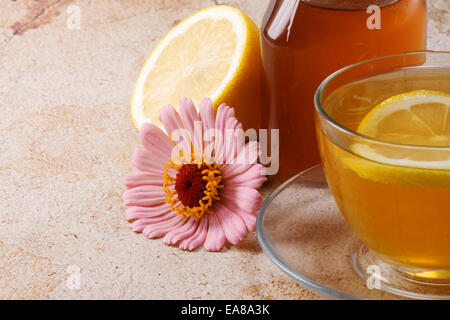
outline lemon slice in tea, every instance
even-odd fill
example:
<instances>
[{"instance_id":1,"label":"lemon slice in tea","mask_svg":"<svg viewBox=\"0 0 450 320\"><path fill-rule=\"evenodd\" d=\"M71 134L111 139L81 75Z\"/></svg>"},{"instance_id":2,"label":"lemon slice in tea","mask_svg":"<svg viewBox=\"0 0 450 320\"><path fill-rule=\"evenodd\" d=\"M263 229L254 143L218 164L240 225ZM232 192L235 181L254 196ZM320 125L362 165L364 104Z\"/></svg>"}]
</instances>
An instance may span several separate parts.
<instances>
[{"instance_id":1,"label":"lemon slice in tea","mask_svg":"<svg viewBox=\"0 0 450 320\"><path fill-rule=\"evenodd\" d=\"M428 90L419 90L394 96L384 101L368 113L359 126L357 131L368 136L391 142L412 145L437 146L450 146L450 94Z\"/></svg>"},{"instance_id":2,"label":"lemon slice in tea","mask_svg":"<svg viewBox=\"0 0 450 320\"><path fill-rule=\"evenodd\" d=\"M365 141L353 144L351 148L354 153L365 159L352 156L344 158L345 163L361 177L380 182L393 184L440 187L450 187L450 94L441 92L426 90L419 90L394 96L384 101L369 112L360 124L357 131L365 135L385 141L391 142L395 145L380 143L369 143ZM395 144L423 146L423 148L400 147Z\"/></svg>"}]
</instances>

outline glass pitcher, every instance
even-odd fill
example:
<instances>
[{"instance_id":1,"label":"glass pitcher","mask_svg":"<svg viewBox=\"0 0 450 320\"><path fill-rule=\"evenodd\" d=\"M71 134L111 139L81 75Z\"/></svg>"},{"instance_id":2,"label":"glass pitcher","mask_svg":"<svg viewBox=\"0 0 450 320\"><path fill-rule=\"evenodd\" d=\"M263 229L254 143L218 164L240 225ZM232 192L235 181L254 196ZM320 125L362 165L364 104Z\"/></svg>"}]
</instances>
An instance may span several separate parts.
<instances>
[{"instance_id":1,"label":"glass pitcher","mask_svg":"<svg viewBox=\"0 0 450 320\"><path fill-rule=\"evenodd\" d=\"M313 98L316 87L330 74L345 66L374 57L426 49L426 33L427 29L426 0L271 0L262 24L262 52L264 71L262 122L264 128L280 130L280 169L276 178L285 179L320 162L315 135Z\"/></svg>"}]
</instances>

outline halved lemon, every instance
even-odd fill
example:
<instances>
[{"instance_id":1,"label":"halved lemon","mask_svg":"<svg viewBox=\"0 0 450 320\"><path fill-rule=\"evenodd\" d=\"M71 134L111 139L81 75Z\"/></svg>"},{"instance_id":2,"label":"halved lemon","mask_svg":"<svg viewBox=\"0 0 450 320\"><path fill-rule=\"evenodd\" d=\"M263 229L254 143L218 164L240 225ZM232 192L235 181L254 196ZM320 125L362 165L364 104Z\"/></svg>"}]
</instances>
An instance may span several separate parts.
<instances>
[{"instance_id":1,"label":"halved lemon","mask_svg":"<svg viewBox=\"0 0 450 320\"><path fill-rule=\"evenodd\" d=\"M131 109L132 118L136 127L140 129L143 123L148 122L161 126L158 116L162 108L169 104L177 108L179 100L185 97L190 97L197 106L202 98L207 97L211 98L216 109L220 103L226 103L235 108L237 118L242 122L246 128L256 126L258 120L261 62L259 30L256 24L248 17L238 9L228 6L215 6L199 11L177 25L161 40L146 62L135 85L132 96Z\"/></svg>"},{"instance_id":2,"label":"halved lemon","mask_svg":"<svg viewBox=\"0 0 450 320\"><path fill-rule=\"evenodd\" d=\"M343 159L344 163L360 176L367 179L384 183L419 186L442 187L446 188L450 187L450 94L441 92L426 90L419 90L394 96L384 101L369 112L362 121L357 131L365 135L386 141L399 144L423 146L422 148L406 147L401 147L389 144L363 141L352 145L350 150L364 159L353 156Z\"/></svg>"}]
</instances>

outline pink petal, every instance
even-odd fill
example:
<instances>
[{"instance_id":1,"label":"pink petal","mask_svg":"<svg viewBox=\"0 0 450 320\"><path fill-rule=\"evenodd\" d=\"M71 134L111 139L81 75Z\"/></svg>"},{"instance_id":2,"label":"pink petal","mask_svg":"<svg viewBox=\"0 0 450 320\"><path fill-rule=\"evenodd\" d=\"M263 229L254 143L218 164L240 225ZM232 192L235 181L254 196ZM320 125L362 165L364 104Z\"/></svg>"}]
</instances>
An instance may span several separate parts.
<instances>
[{"instance_id":1,"label":"pink petal","mask_svg":"<svg viewBox=\"0 0 450 320\"><path fill-rule=\"evenodd\" d=\"M239 164L247 165L250 164L256 164L259 154L259 146L258 142L254 141L250 141L250 142L246 144L242 151L239 154L234 162L234 163Z\"/></svg>"},{"instance_id":2,"label":"pink petal","mask_svg":"<svg viewBox=\"0 0 450 320\"><path fill-rule=\"evenodd\" d=\"M233 162L235 164L227 165L221 167L222 175L228 178L241 174L249 170L252 166L256 164L258 156L258 143L254 141L250 141L252 142L247 143L244 148L239 154Z\"/></svg>"},{"instance_id":3,"label":"pink petal","mask_svg":"<svg viewBox=\"0 0 450 320\"><path fill-rule=\"evenodd\" d=\"M243 186L252 188L256 189L260 188L267 179L264 175L265 168L261 164L257 164L252 166L246 171L240 174L229 177L224 177L224 184L228 186Z\"/></svg>"},{"instance_id":4,"label":"pink petal","mask_svg":"<svg viewBox=\"0 0 450 320\"><path fill-rule=\"evenodd\" d=\"M130 189L124 192L123 197L123 201L125 206L135 206L148 207L153 206L160 205L164 203L167 195L162 189L162 187L158 186L153 186L147 185L149 186L142 186Z\"/></svg>"},{"instance_id":5,"label":"pink petal","mask_svg":"<svg viewBox=\"0 0 450 320\"><path fill-rule=\"evenodd\" d=\"M134 221L139 219L148 218L152 218L168 214L170 211L170 204L164 204L159 206L153 207L132 207L126 210L125 216L128 221Z\"/></svg>"},{"instance_id":6,"label":"pink petal","mask_svg":"<svg viewBox=\"0 0 450 320\"><path fill-rule=\"evenodd\" d=\"M185 99L181 99L179 104L180 110L181 115L184 128L188 130L190 137L194 137L194 122L196 121L200 121L200 118L194 105L191 99L187 98L183 98Z\"/></svg>"},{"instance_id":7,"label":"pink petal","mask_svg":"<svg viewBox=\"0 0 450 320\"><path fill-rule=\"evenodd\" d=\"M174 145L165 133L161 129L154 125L145 122L139 134L139 140L146 150L150 151L157 150L161 151L161 153L166 158L171 159L171 155Z\"/></svg>"},{"instance_id":8,"label":"pink petal","mask_svg":"<svg viewBox=\"0 0 450 320\"><path fill-rule=\"evenodd\" d=\"M226 123L228 119L228 118L233 117L235 116L234 109L231 108L225 104L221 104L218 109L217 112L216 117L215 128L221 132L222 134L226 127Z\"/></svg>"},{"instance_id":9,"label":"pink petal","mask_svg":"<svg viewBox=\"0 0 450 320\"><path fill-rule=\"evenodd\" d=\"M193 235L181 241L179 245L179 249L191 251L197 248L204 243L205 240L207 236L208 219L204 216L200 221L197 229Z\"/></svg>"},{"instance_id":10,"label":"pink petal","mask_svg":"<svg viewBox=\"0 0 450 320\"><path fill-rule=\"evenodd\" d=\"M193 235L197 228L199 224L200 223L193 218L190 218L187 223L180 228L173 230L166 234L163 241L167 244L175 244L181 240L185 239Z\"/></svg>"},{"instance_id":11,"label":"pink petal","mask_svg":"<svg viewBox=\"0 0 450 320\"><path fill-rule=\"evenodd\" d=\"M203 153L203 130L201 122L200 117L191 99L185 98L180 101L180 111L184 127L188 130L194 149L197 153L196 155L201 156ZM201 157L199 160L201 161Z\"/></svg>"},{"instance_id":12,"label":"pink petal","mask_svg":"<svg viewBox=\"0 0 450 320\"><path fill-rule=\"evenodd\" d=\"M235 134L235 145L236 147L235 154L238 155L241 153L245 146L245 132L244 132L242 123L239 122L236 127L235 129L238 133L239 134Z\"/></svg>"},{"instance_id":13,"label":"pink petal","mask_svg":"<svg viewBox=\"0 0 450 320\"><path fill-rule=\"evenodd\" d=\"M215 141L214 136L215 130L214 132L215 120L214 111L212 105L211 99L203 99L200 104L199 112L202 123L203 135L203 151L205 158L210 159L212 158L212 154L214 149L214 145Z\"/></svg>"},{"instance_id":14,"label":"pink petal","mask_svg":"<svg viewBox=\"0 0 450 320\"><path fill-rule=\"evenodd\" d=\"M226 127L226 136L227 138L225 146L226 146L227 153L226 163L233 163L233 161L236 157L242 150L245 144L244 136L244 132L242 128L242 125L236 118L232 117L227 120Z\"/></svg>"},{"instance_id":15,"label":"pink petal","mask_svg":"<svg viewBox=\"0 0 450 320\"><path fill-rule=\"evenodd\" d=\"M172 106L168 105L169 106L164 107L160 113L159 118L159 119L163 124L165 129L169 136L172 136L172 133L176 130L180 129L184 129L183 124L183 123L180 116L175 110Z\"/></svg>"},{"instance_id":16,"label":"pink petal","mask_svg":"<svg viewBox=\"0 0 450 320\"><path fill-rule=\"evenodd\" d=\"M148 221L145 219L140 219L133 222L130 227L133 231L137 233L141 233L150 222L146 222Z\"/></svg>"},{"instance_id":17,"label":"pink petal","mask_svg":"<svg viewBox=\"0 0 450 320\"><path fill-rule=\"evenodd\" d=\"M206 239L204 244L204 248L208 251L214 251L218 252L222 249L225 243L226 239L225 234L219 221L217 217L213 214L208 216L209 226Z\"/></svg>"},{"instance_id":18,"label":"pink petal","mask_svg":"<svg viewBox=\"0 0 450 320\"><path fill-rule=\"evenodd\" d=\"M222 191L220 195L224 201L224 205L226 205L231 211L236 212L245 211L248 213L252 213L254 214L260 209L263 199L260 193L256 190L252 188L248 187L242 187L226 186Z\"/></svg>"},{"instance_id":19,"label":"pink petal","mask_svg":"<svg viewBox=\"0 0 450 320\"><path fill-rule=\"evenodd\" d=\"M242 218L238 215L229 210L225 207L217 203L215 206L215 212L218 216L220 220L224 232L227 240L231 243L235 245L237 244L247 236L248 232L246 225Z\"/></svg>"},{"instance_id":20,"label":"pink petal","mask_svg":"<svg viewBox=\"0 0 450 320\"><path fill-rule=\"evenodd\" d=\"M161 175L158 175L147 172L140 172L136 173L128 174L125 178L124 183L127 188L132 188L140 186L149 185L162 186L163 184L163 180Z\"/></svg>"},{"instance_id":21,"label":"pink petal","mask_svg":"<svg viewBox=\"0 0 450 320\"><path fill-rule=\"evenodd\" d=\"M147 227L152 224L159 223L163 223L171 221L175 219L177 215L173 214L168 214L158 217L150 218L146 218L135 220L131 225L131 229L135 232L141 232Z\"/></svg>"},{"instance_id":22,"label":"pink petal","mask_svg":"<svg viewBox=\"0 0 450 320\"><path fill-rule=\"evenodd\" d=\"M142 150L143 154L145 153L150 160L164 164L170 163L169 162L171 158L171 154L167 154L163 151L158 148L154 147L149 148L151 149L136 149L138 150ZM175 146L172 147L176 148Z\"/></svg>"},{"instance_id":23,"label":"pink petal","mask_svg":"<svg viewBox=\"0 0 450 320\"><path fill-rule=\"evenodd\" d=\"M241 217L245 224L249 232L254 232L256 229L257 213L249 213L245 211L235 211L235 213L239 215Z\"/></svg>"},{"instance_id":24,"label":"pink petal","mask_svg":"<svg viewBox=\"0 0 450 320\"><path fill-rule=\"evenodd\" d=\"M164 162L154 154L144 149L136 149L133 155L131 162L137 169L141 171L148 172L160 175L162 179L164 172L164 166L170 161Z\"/></svg>"},{"instance_id":25,"label":"pink petal","mask_svg":"<svg viewBox=\"0 0 450 320\"><path fill-rule=\"evenodd\" d=\"M182 216L178 215L174 219L166 221L155 223L149 224L143 231L144 236L148 237L149 238L157 238L165 236L170 231L180 227L186 223L184 222L186 222Z\"/></svg>"},{"instance_id":26,"label":"pink petal","mask_svg":"<svg viewBox=\"0 0 450 320\"><path fill-rule=\"evenodd\" d=\"M242 164L224 164L219 167L219 169L221 172L224 179L229 179L235 176L244 174L246 172L251 169L254 165L255 164L250 164L246 165Z\"/></svg>"},{"instance_id":27,"label":"pink petal","mask_svg":"<svg viewBox=\"0 0 450 320\"><path fill-rule=\"evenodd\" d=\"M219 106L216 117L215 127L216 131L214 147L214 159L216 163L220 164L224 164L226 161L226 144L225 146L226 133L225 135L226 124L229 118L234 117L234 109L231 108L224 104Z\"/></svg>"},{"instance_id":28,"label":"pink petal","mask_svg":"<svg viewBox=\"0 0 450 320\"><path fill-rule=\"evenodd\" d=\"M199 111L202 123L204 133L208 131L210 129L214 129L215 123L214 111L213 109L211 100L207 98L204 98L200 103Z\"/></svg>"},{"instance_id":29,"label":"pink petal","mask_svg":"<svg viewBox=\"0 0 450 320\"><path fill-rule=\"evenodd\" d=\"M214 153L213 154L214 157L213 160L216 164L224 164L225 162L225 155L226 151L225 144L225 136L221 133L223 132L216 129L215 131L214 138L213 152L207 152L210 154Z\"/></svg>"},{"instance_id":30,"label":"pink petal","mask_svg":"<svg viewBox=\"0 0 450 320\"><path fill-rule=\"evenodd\" d=\"M228 118L226 124L226 128L224 131L224 155L223 159L225 164L230 163L236 156L234 153L235 149L235 145L234 144L235 140L234 135L235 131L227 127L233 125L233 121L238 121L234 118Z\"/></svg>"}]
</instances>

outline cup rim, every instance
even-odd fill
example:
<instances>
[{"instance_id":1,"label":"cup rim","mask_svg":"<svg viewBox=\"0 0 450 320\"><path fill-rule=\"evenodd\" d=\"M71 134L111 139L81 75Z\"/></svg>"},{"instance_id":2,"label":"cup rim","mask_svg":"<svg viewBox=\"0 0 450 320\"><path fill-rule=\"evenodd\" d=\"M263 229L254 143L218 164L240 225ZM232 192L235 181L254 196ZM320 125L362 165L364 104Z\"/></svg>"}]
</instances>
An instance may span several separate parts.
<instances>
[{"instance_id":1,"label":"cup rim","mask_svg":"<svg viewBox=\"0 0 450 320\"><path fill-rule=\"evenodd\" d=\"M441 51L425 50L423 51L415 51L397 54L388 55L369 59L352 64L342 68L336 71L323 80L315 92L314 101L316 113L322 118L328 122L331 126L347 135L348 135L372 142L379 145L383 145L391 147L405 148L410 149L450 151L450 146L414 145L413 144L397 143L369 136L355 131L340 124L336 121L323 109L321 101L321 95L324 89L329 82L336 77L345 72L361 65L380 60L397 57L415 55L421 54L430 55L444 54L450 56L450 51Z\"/></svg>"}]
</instances>

